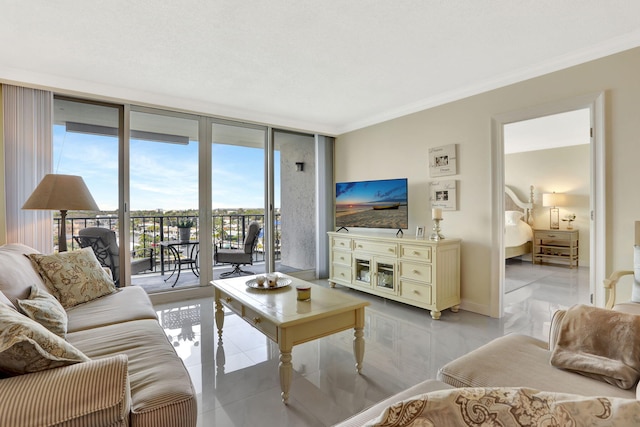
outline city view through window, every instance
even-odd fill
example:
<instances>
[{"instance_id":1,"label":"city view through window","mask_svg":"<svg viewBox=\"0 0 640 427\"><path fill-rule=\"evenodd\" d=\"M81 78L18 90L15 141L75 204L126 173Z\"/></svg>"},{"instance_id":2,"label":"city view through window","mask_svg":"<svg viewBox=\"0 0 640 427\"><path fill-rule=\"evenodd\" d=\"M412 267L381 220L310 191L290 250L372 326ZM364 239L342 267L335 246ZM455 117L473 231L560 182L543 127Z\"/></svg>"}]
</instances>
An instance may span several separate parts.
<instances>
[{"instance_id":1,"label":"city view through window","mask_svg":"<svg viewBox=\"0 0 640 427\"><path fill-rule=\"evenodd\" d=\"M188 225L188 238L192 243L202 239L198 215L199 191L198 141L191 140L175 143L142 138L132 135L130 141L130 240L129 245L133 258L146 256L142 249L151 248L156 250L156 255L162 255L155 263L166 263L168 255L162 253L161 242L183 240L185 235L180 235L180 225ZM119 145L117 135L109 135L109 126L86 126L79 131L73 129L67 121L56 121L53 134L53 173L82 176L99 207L100 212L69 211L66 224L69 249L77 249L81 243L75 238L81 230L91 227L103 227L114 231L118 237L119 177ZM212 177L213 245L219 248L237 248L241 246L250 221L258 221L264 227L264 148L214 142L212 146ZM279 215L280 185L275 182L275 201L276 223ZM256 254L264 259L263 234L262 230L256 245ZM274 154L275 181L279 180L280 158L277 150ZM56 248L60 214L54 213L54 241ZM165 265L156 266L146 273L147 276L160 268L164 275ZM279 231L276 227L274 236L278 242ZM193 277L192 285L197 284L197 277ZM187 247L182 250L186 254L191 250ZM111 125L117 129L117 121ZM176 258L184 256L181 251Z\"/></svg>"}]
</instances>

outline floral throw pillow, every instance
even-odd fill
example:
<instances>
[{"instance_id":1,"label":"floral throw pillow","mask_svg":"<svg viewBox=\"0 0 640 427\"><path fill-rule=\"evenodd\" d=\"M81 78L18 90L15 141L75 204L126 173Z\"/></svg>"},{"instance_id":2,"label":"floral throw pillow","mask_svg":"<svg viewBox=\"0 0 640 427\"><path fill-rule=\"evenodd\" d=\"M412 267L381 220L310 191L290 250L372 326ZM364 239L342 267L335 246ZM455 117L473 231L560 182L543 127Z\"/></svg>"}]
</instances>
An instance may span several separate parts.
<instances>
[{"instance_id":1,"label":"floral throw pillow","mask_svg":"<svg viewBox=\"0 0 640 427\"><path fill-rule=\"evenodd\" d=\"M62 338L66 337L68 318L66 312L58 300L52 295L32 284L28 299L18 300L17 303L21 312L27 316L40 324L50 331Z\"/></svg>"},{"instance_id":2,"label":"floral throw pillow","mask_svg":"<svg viewBox=\"0 0 640 427\"><path fill-rule=\"evenodd\" d=\"M90 360L87 356L60 337L54 334L32 319L3 304L0 304L0 371L10 375L17 375L40 371Z\"/></svg>"},{"instance_id":3,"label":"floral throw pillow","mask_svg":"<svg viewBox=\"0 0 640 427\"><path fill-rule=\"evenodd\" d=\"M35 254L30 254L29 257L47 285L53 292L65 309L100 297L116 291L114 283L107 273L101 266L91 248L84 248L79 250L49 255Z\"/></svg>"}]
</instances>

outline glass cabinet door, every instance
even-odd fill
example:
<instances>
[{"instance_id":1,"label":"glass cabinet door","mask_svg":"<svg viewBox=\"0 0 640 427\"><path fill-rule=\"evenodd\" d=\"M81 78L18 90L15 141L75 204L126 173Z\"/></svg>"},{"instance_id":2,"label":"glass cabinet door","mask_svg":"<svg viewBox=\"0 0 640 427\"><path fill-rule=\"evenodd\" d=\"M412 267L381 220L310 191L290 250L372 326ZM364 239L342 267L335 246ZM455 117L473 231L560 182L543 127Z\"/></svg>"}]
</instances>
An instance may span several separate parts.
<instances>
[{"instance_id":1,"label":"glass cabinet door","mask_svg":"<svg viewBox=\"0 0 640 427\"><path fill-rule=\"evenodd\" d=\"M368 257L358 256L354 256L354 265L355 281L358 285L367 287L371 287L373 276L371 268L371 259Z\"/></svg>"},{"instance_id":2,"label":"glass cabinet door","mask_svg":"<svg viewBox=\"0 0 640 427\"><path fill-rule=\"evenodd\" d=\"M375 281L374 285L376 290L397 294L396 277L396 263L394 260L376 259L374 264L375 277Z\"/></svg>"}]
</instances>

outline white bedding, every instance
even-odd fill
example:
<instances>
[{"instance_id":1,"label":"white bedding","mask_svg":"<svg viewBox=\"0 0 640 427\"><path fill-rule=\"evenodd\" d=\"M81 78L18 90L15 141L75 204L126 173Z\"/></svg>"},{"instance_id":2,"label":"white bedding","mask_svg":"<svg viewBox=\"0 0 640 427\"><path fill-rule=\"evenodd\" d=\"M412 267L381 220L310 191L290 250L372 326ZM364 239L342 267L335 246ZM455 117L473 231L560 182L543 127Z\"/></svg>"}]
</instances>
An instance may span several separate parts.
<instances>
[{"instance_id":1,"label":"white bedding","mask_svg":"<svg viewBox=\"0 0 640 427\"><path fill-rule=\"evenodd\" d=\"M533 232L530 226L522 220L517 220L513 225L505 224L505 237L504 239L505 247L512 247L519 246L533 239Z\"/></svg>"}]
</instances>

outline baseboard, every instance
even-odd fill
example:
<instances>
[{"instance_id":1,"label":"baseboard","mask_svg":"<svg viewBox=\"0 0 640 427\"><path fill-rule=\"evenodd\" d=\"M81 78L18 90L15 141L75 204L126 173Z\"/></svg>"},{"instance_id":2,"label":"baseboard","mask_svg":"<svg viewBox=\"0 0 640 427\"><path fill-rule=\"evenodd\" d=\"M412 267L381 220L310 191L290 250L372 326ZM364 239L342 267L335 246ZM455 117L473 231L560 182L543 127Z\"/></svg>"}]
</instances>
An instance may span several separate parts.
<instances>
[{"instance_id":1,"label":"baseboard","mask_svg":"<svg viewBox=\"0 0 640 427\"><path fill-rule=\"evenodd\" d=\"M468 311L487 316L491 317L490 307L486 305L479 304L462 299L461 301L460 308L463 310Z\"/></svg>"},{"instance_id":2,"label":"baseboard","mask_svg":"<svg viewBox=\"0 0 640 427\"><path fill-rule=\"evenodd\" d=\"M315 270L301 270L299 271L283 273L288 275L299 279L308 281L312 280L316 280L316 274Z\"/></svg>"}]
</instances>

